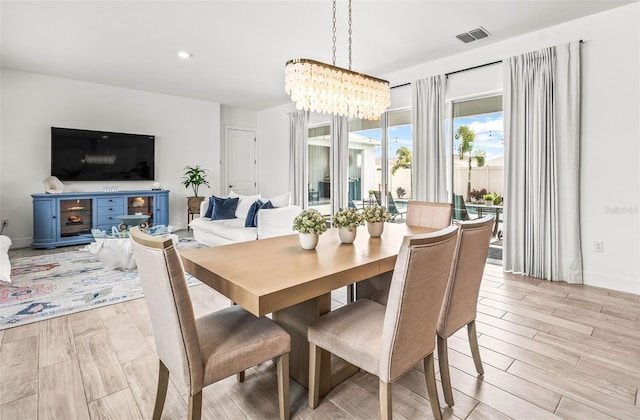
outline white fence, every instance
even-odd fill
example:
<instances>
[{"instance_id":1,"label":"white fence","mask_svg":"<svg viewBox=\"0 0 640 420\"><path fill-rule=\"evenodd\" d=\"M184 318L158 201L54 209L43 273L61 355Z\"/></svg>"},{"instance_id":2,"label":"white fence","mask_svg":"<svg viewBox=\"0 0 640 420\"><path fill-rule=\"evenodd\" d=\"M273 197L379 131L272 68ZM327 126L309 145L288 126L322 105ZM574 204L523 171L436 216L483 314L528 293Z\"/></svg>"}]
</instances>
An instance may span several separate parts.
<instances>
[{"instance_id":1,"label":"white fence","mask_svg":"<svg viewBox=\"0 0 640 420\"><path fill-rule=\"evenodd\" d=\"M482 167L472 167L471 172L471 189L480 190L485 187L488 193L497 193L502 196L504 189L504 166L484 166ZM455 167L453 177L453 191L457 194L461 194L467 199L466 194L467 190L468 172L468 167Z\"/></svg>"}]
</instances>

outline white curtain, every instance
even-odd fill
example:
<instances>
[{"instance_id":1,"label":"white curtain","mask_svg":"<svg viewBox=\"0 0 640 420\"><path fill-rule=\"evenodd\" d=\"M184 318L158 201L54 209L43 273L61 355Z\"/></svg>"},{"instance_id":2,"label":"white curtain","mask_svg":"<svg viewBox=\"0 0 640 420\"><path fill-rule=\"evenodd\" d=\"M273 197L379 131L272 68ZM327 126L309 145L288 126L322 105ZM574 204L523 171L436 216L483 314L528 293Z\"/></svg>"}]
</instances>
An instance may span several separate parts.
<instances>
[{"instance_id":1,"label":"white curtain","mask_svg":"<svg viewBox=\"0 0 640 420\"><path fill-rule=\"evenodd\" d=\"M333 116L331 123L331 149L330 168L331 190L331 211L333 215L341 209L348 207L348 181L349 177L348 170L348 158L349 154L348 149L348 117Z\"/></svg>"},{"instance_id":2,"label":"white curtain","mask_svg":"<svg viewBox=\"0 0 640 420\"><path fill-rule=\"evenodd\" d=\"M575 42L509 58L504 63L504 133L505 155L505 197L503 266L505 270L550 280L560 280L572 283L582 283L582 265L579 210L580 136L580 42Z\"/></svg>"},{"instance_id":3,"label":"white curtain","mask_svg":"<svg viewBox=\"0 0 640 420\"><path fill-rule=\"evenodd\" d=\"M303 208L307 208L308 202L307 186L308 180L308 166L307 153L308 147L307 141L308 135L308 113L305 111L297 111L289 114L290 126L290 157L289 161L290 183L290 188L292 200L292 204L298 205Z\"/></svg>"},{"instance_id":4,"label":"white curtain","mask_svg":"<svg viewBox=\"0 0 640 420\"><path fill-rule=\"evenodd\" d=\"M412 85L413 159L413 183L415 199L423 201L450 202L446 189L446 146L444 125L445 119L445 99L446 75L437 75L429 78L416 81Z\"/></svg>"}]
</instances>

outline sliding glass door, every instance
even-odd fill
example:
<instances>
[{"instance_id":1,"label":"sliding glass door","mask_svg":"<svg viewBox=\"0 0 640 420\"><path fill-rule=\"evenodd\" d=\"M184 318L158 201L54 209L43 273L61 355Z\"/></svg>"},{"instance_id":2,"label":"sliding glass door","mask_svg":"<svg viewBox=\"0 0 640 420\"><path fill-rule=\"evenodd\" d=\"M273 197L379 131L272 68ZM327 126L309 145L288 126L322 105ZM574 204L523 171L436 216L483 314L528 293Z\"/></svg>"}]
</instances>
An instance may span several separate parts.
<instances>
[{"instance_id":1,"label":"sliding glass door","mask_svg":"<svg viewBox=\"0 0 640 420\"><path fill-rule=\"evenodd\" d=\"M504 153L502 95L492 96L455 101L450 104L449 113L451 124L447 124L449 145L451 153L451 189L453 193L454 219L463 220L474 219L491 213L498 219L493 232L492 247L489 258L494 259L501 259L501 249L497 252L494 248L501 247L502 231L501 224L504 212Z\"/></svg>"},{"instance_id":2,"label":"sliding glass door","mask_svg":"<svg viewBox=\"0 0 640 420\"><path fill-rule=\"evenodd\" d=\"M308 183L307 187L308 195L308 207L313 208L326 215L330 214L331 202L330 155L330 124L327 122L309 128L308 135Z\"/></svg>"},{"instance_id":3,"label":"sliding glass door","mask_svg":"<svg viewBox=\"0 0 640 420\"><path fill-rule=\"evenodd\" d=\"M406 201L413 198L412 177L412 129L410 108L385 113L380 120L374 121L353 119L349 120L348 141L348 177L338 180L331 179L330 168L331 160L331 128L329 120L310 126L308 134L308 192L309 208L314 208L329 217L331 210L331 183L336 182L344 183L348 189L348 206L361 209L376 203L390 207L395 206L402 213L406 207ZM403 217L395 220L402 221Z\"/></svg>"}]
</instances>

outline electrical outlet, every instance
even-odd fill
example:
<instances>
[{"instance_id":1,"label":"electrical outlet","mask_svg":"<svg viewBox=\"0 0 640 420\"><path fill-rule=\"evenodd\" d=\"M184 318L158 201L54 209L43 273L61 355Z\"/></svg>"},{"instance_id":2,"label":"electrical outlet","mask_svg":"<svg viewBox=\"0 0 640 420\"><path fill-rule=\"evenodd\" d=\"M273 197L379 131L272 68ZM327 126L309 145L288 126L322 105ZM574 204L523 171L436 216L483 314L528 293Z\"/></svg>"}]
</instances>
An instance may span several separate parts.
<instances>
[{"instance_id":1,"label":"electrical outlet","mask_svg":"<svg viewBox=\"0 0 640 420\"><path fill-rule=\"evenodd\" d=\"M604 248L603 241L601 240L596 240L598 241L594 241L594 252L598 252L602 253L604 252Z\"/></svg>"},{"instance_id":2,"label":"electrical outlet","mask_svg":"<svg viewBox=\"0 0 640 420\"><path fill-rule=\"evenodd\" d=\"M8 227L8 219L2 219L1 223L1 227Z\"/></svg>"}]
</instances>

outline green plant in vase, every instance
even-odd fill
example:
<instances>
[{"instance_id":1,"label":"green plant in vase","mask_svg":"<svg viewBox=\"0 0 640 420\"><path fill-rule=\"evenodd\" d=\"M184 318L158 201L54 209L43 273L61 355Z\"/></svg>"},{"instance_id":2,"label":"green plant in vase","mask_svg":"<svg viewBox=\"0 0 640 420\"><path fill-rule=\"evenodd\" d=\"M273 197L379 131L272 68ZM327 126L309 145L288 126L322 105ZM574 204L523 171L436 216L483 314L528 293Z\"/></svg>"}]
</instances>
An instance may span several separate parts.
<instances>
[{"instance_id":1,"label":"green plant in vase","mask_svg":"<svg viewBox=\"0 0 640 420\"><path fill-rule=\"evenodd\" d=\"M187 188L191 187L195 195L187 198L188 211L193 214L200 213L200 203L205 199L198 196L199 188L202 185L210 186L208 181L206 179L207 170L196 164L196 166L186 166L184 169L184 173L182 179L182 184Z\"/></svg>"},{"instance_id":2,"label":"green plant in vase","mask_svg":"<svg viewBox=\"0 0 640 420\"><path fill-rule=\"evenodd\" d=\"M365 208L363 212L363 216L366 222L367 222L367 226L370 236L374 237L378 237L382 234L384 227L384 222L389 221L391 216L387 209L384 207L376 204Z\"/></svg>"},{"instance_id":3,"label":"green plant in vase","mask_svg":"<svg viewBox=\"0 0 640 420\"><path fill-rule=\"evenodd\" d=\"M347 208L337 212L333 217L332 224L334 227L339 228L339 236L342 243L353 243L357 233L357 227L364 224L364 219L361 213L356 208Z\"/></svg>"}]
</instances>

